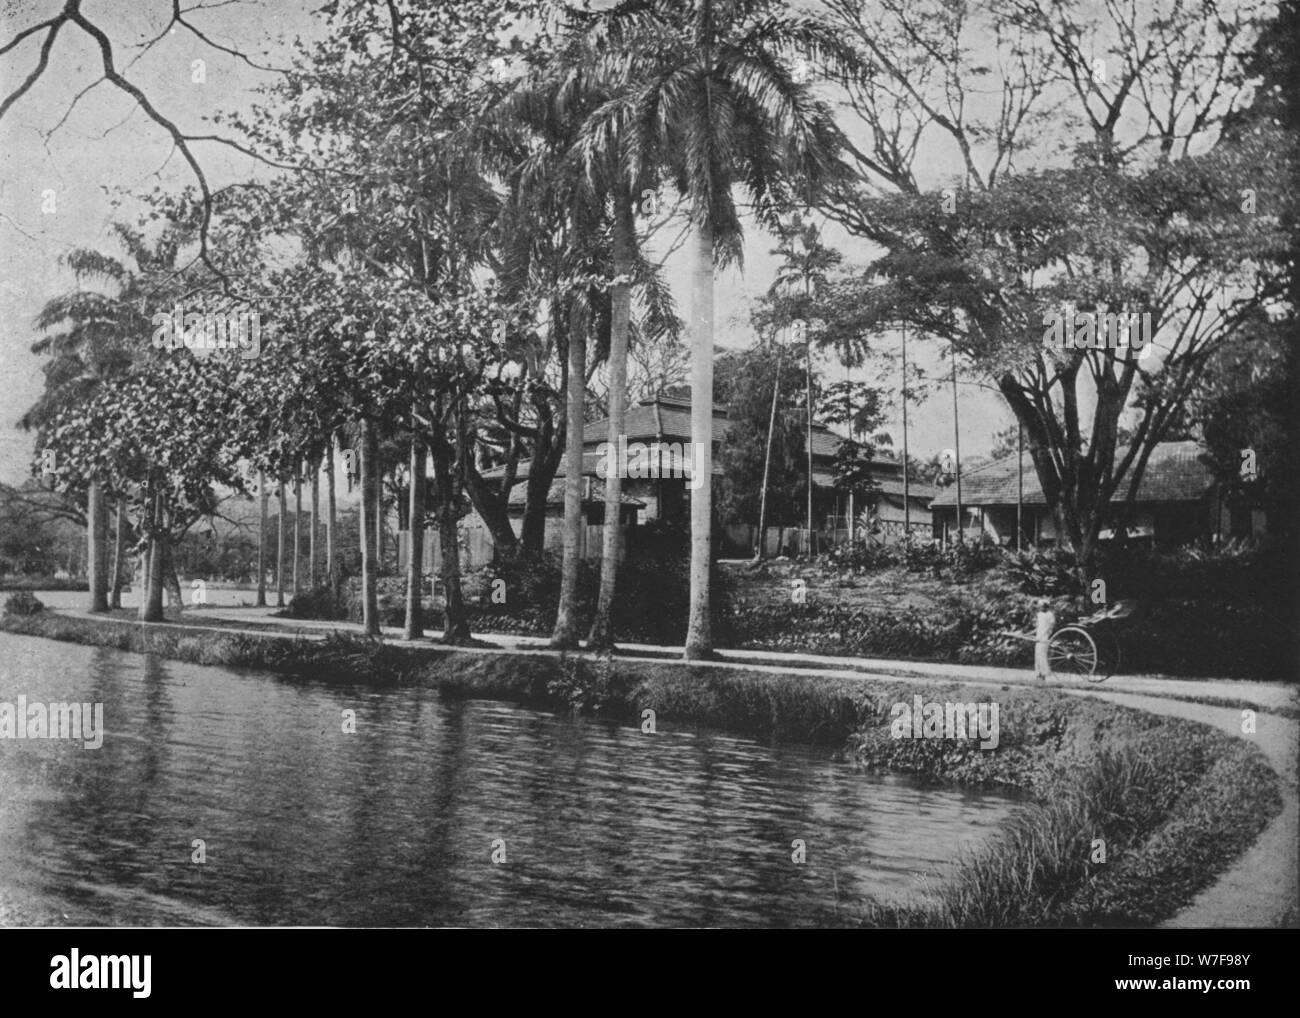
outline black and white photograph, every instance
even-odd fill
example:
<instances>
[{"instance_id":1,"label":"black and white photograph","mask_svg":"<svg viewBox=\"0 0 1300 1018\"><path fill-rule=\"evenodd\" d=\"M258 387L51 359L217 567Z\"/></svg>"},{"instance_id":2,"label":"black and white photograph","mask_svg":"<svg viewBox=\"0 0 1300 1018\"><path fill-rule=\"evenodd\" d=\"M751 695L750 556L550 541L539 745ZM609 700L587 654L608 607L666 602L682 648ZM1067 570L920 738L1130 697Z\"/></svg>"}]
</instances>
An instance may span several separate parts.
<instances>
[{"instance_id":1,"label":"black and white photograph","mask_svg":"<svg viewBox=\"0 0 1300 1018\"><path fill-rule=\"evenodd\" d=\"M312 931L653 930L861 930L871 944L956 959L973 931L1035 931L1012 952L1045 951L1086 929L1095 999L1198 994L1229 1008L1266 989L1260 949L1300 926L1300 458L1295 417L1300 403L1300 0L8 0L0 8L0 932L40 952L4 976L51 1000L170 1000L163 950L209 929L235 963Z\"/></svg>"}]
</instances>

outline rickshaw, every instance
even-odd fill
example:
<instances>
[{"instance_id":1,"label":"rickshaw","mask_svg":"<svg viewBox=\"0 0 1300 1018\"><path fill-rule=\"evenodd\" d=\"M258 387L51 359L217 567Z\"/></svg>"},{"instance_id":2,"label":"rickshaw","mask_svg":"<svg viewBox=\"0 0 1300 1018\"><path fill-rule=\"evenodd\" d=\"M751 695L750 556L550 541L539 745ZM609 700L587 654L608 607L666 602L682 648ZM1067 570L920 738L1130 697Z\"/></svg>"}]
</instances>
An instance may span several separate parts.
<instances>
[{"instance_id":1,"label":"rickshaw","mask_svg":"<svg viewBox=\"0 0 1300 1018\"><path fill-rule=\"evenodd\" d=\"M1051 673L1085 676L1091 682L1101 682L1118 671L1122 661L1122 648L1120 634L1133 620L1138 611L1138 602L1133 599L1122 599L1103 609L1055 629L1049 637L1047 657ZM1034 635L1020 632L1008 632L1004 635L1034 642Z\"/></svg>"}]
</instances>

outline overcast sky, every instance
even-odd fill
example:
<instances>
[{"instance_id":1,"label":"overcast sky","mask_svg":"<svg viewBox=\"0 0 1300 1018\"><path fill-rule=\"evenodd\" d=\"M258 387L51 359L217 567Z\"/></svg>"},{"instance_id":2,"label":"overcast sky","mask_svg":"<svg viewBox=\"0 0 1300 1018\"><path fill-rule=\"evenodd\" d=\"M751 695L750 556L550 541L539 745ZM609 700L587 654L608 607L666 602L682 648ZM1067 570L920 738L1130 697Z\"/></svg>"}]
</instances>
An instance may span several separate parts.
<instances>
[{"instance_id":1,"label":"overcast sky","mask_svg":"<svg viewBox=\"0 0 1300 1018\"><path fill-rule=\"evenodd\" d=\"M37 334L32 321L45 300L74 286L73 276L59 265L62 254L79 247L115 250L108 231L114 220L134 221L143 206L137 197L158 187L175 192L195 181L165 132L146 118L129 97L103 82L78 97L99 74L99 52L87 35L69 26L59 36L42 79L0 120L0 320L6 324L0 343L0 482L19 484L28 476L34 438L14 427L19 416L37 400L42 386L41 361L28 350ZM147 94L161 113L188 133L214 133L204 122L215 112L247 109L257 86L273 78L208 45L182 29L174 29L145 53L143 44L161 33L171 11L168 0L85 0L84 12L111 35L118 70ZM314 36L322 30L321 19L311 13L321 0L246 0L212 6L187 16L210 38L271 66L287 61L285 39ZM715 315L718 343L741 348L754 342L747 324L749 303L768 289L775 273L774 239L751 226L747 233L745 272L730 269L719 272ZM960 386L963 459L987 451L992 433L1013 420L996 395L971 385ZM945 388L911 413L910 434L913 453L929 454L953 444L951 391ZM214 188L261 172L254 161L218 144L199 143L194 148ZM0 43L56 12L62 0L8 0L0 5ZM36 66L40 36L34 36L0 58L0 86L6 95ZM681 309L689 308L688 258L684 249L668 261L668 275ZM871 252L830 223L824 239L844 251L846 264L865 261ZM942 369L935 344L911 343L908 349L932 374ZM948 154L936 151L929 162L937 184L958 172ZM853 377L875 382L883 367L868 365ZM824 361L830 381L845 376L843 367ZM193 82L195 60L204 60L204 82ZM886 349L897 342L886 337L879 344ZM886 428L900 438L898 424Z\"/></svg>"}]
</instances>

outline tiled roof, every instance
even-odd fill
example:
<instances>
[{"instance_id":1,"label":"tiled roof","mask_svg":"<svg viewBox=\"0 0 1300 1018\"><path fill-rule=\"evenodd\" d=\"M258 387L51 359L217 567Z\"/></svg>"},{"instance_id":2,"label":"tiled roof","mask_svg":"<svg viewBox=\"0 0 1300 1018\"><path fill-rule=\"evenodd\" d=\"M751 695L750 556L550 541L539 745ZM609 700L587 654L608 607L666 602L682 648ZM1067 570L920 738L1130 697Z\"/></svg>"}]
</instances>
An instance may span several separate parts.
<instances>
[{"instance_id":1,"label":"tiled roof","mask_svg":"<svg viewBox=\"0 0 1300 1018\"><path fill-rule=\"evenodd\" d=\"M1199 446L1193 441L1160 443L1152 452L1137 494L1137 502L1170 502L1199 500L1213 483L1213 474L1199 459ZM1004 506L1017 504L1017 456L1011 455L962 472L962 506ZM1023 485L1023 503L1027 505L1047 505L1032 460L1027 454L1024 458ZM956 487L951 485L940 491L931 504L931 509L956 508ZM1122 483L1112 502L1124 502L1127 483ZM1126 451L1122 449L1116 453L1117 461Z\"/></svg>"},{"instance_id":2,"label":"tiled roof","mask_svg":"<svg viewBox=\"0 0 1300 1018\"><path fill-rule=\"evenodd\" d=\"M883 477L874 479L875 489L887 494L901 497L904 492L904 485L901 477ZM935 497L939 489L933 485L913 479L908 486L908 498L929 500Z\"/></svg>"},{"instance_id":3,"label":"tiled roof","mask_svg":"<svg viewBox=\"0 0 1300 1018\"><path fill-rule=\"evenodd\" d=\"M687 400L665 397L646 400L627 408L624 430L629 442L659 439L667 441L689 441L691 434L691 403ZM584 428L584 445L608 441L608 418L587 424ZM726 428L726 407L714 405L715 437L721 437Z\"/></svg>"},{"instance_id":4,"label":"tiled roof","mask_svg":"<svg viewBox=\"0 0 1300 1018\"><path fill-rule=\"evenodd\" d=\"M874 475L869 492L877 492L901 498L904 492L902 476L886 476ZM907 492L910 499L923 501L928 503L940 489L933 485L913 479L908 486ZM832 473L815 469L813 473L814 485L823 488L830 488L835 484Z\"/></svg>"},{"instance_id":5,"label":"tiled roof","mask_svg":"<svg viewBox=\"0 0 1300 1018\"><path fill-rule=\"evenodd\" d=\"M688 399L662 396L627 407L624 430L629 442L659 440L671 442L686 442L691 440L691 405ZM812 441L814 460L829 460L834 457L842 438L824 425L814 423ZM584 426L584 446L592 446L608 440L608 419L602 419ZM715 442L721 440L731 427L725 407L715 404L713 409ZM876 461L883 464L898 462L888 455L879 454Z\"/></svg>"}]
</instances>

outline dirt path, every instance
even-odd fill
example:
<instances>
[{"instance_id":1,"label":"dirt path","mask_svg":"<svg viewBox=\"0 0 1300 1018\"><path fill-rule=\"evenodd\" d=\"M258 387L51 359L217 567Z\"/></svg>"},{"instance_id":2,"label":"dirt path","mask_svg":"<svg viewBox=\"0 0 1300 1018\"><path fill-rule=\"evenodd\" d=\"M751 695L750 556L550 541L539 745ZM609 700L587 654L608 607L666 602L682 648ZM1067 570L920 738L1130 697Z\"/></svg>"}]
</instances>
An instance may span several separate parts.
<instances>
[{"instance_id":1,"label":"dirt path","mask_svg":"<svg viewBox=\"0 0 1300 1018\"><path fill-rule=\"evenodd\" d=\"M1290 719L1267 713L1256 714L1254 734L1242 733L1242 710L1098 691L1093 695L1120 705L1203 723L1250 741L1259 748L1282 779L1283 811L1269 824L1252 847L1210 887L1200 893L1192 903L1161 926L1169 928L1274 927L1294 923L1300 895L1300 787L1297 782L1297 747L1300 742L1300 724Z\"/></svg>"}]
</instances>

